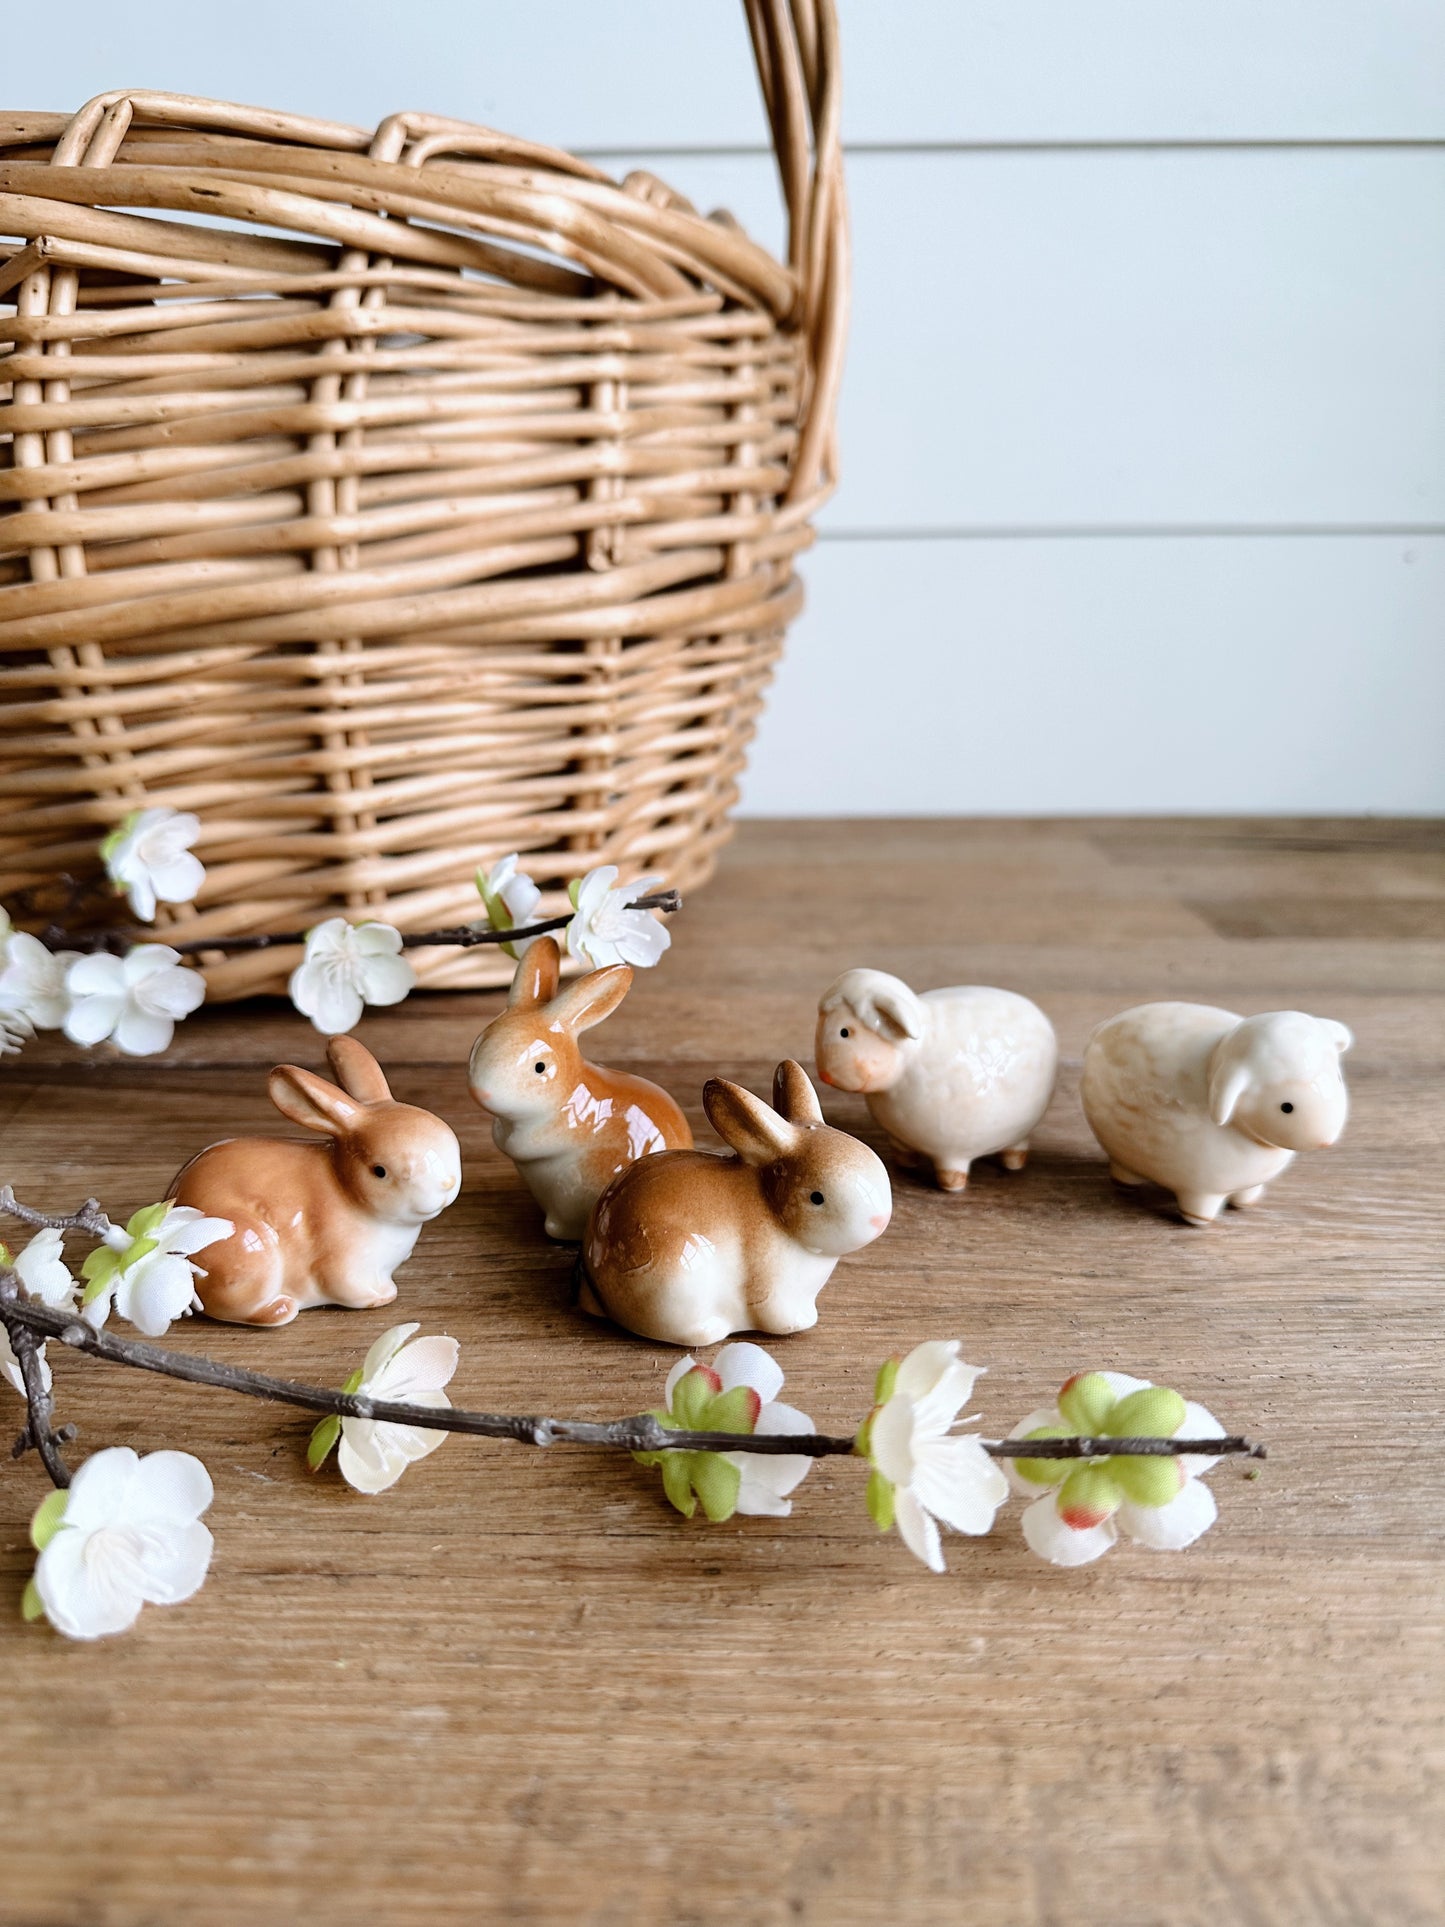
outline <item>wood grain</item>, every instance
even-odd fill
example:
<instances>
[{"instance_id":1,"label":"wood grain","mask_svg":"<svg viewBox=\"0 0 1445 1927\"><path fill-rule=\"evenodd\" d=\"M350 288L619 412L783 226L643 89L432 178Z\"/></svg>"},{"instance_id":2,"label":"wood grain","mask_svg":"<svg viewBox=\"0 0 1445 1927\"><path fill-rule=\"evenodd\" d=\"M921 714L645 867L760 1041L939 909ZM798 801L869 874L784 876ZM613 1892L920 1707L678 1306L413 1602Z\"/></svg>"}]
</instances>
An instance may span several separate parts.
<instances>
[{"instance_id":1,"label":"wood grain","mask_svg":"<svg viewBox=\"0 0 1445 1927\"><path fill-rule=\"evenodd\" d=\"M276 1921L596 1923L997 1922L1009 1927L1423 1926L1440 1920L1442 1826L1440 1149L1445 1138L1445 950L1423 915L1445 897L1445 838L1423 823L746 823L713 885L674 922L675 948L597 1039L604 1056L667 1082L707 1142L697 1096L713 1069L762 1087L777 1055L808 1052L816 994L834 971L867 960L924 984L997 980L1036 996L1058 1023L1066 1067L1029 1171L1014 1179L985 1166L963 1200L899 1181L894 1227L827 1287L819 1330L778 1344L793 1398L831 1430L860 1415L878 1359L925 1336L956 1333L989 1368L976 1404L1003 1428L1078 1367L1106 1364L1169 1380L1272 1445L1259 1476L1218 1468L1219 1527L1177 1558L1125 1547L1085 1572L1056 1573L1024 1551L1012 1506L984 1542L949 1541L952 1572L936 1580L868 1525L856 1467L825 1462L807 1480L791 1520L687 1525L666 1510L654 1477L607 1455L450 1443L388 1497L368 1501L304 1470L305 1417L59 1358L60 1414L82 1424L81 1446L192 1447L215 1475L217 1555L207 1589L185 1608L149 1610L127 1639L85 1649L0 1618L9 1805L0 1918L33 1927ZM465 1052L496 996L433 993L363 1024L401 1095L442 1109L463 1137L466 1194L423 1238L394 1313L315 1312L275 1335L195 1324L178 1345L338 1383L394 1314L463 1340L457 1396L493 1408L612 1415L653 1401L671 1354L584 1321L570 1308L567 1256L540 1240L533 1207L465 1097ZM1286 1173L1262 1210L1201 1233L1113 1193L1077 1106L1077 1058L1088 1026L1128 1002L1161 995L1313 1009L1354 1026L1353 1118L1341 1146ZM279 1056L320 1064L320 1040L277 1004L192 1019L164 1065L83 1057L48 1039L0 1071L0 1173L32 1201L66 1207L93 1188L118 1212L156 1197L182 1159L210 1137L268 1125L261 1070ZM0 1469L0 1599L18 1601L41 1478L33 1460ZM829 1095L829 1117L869 1135L861 1100Z\"/></svg>"}]
</instances>

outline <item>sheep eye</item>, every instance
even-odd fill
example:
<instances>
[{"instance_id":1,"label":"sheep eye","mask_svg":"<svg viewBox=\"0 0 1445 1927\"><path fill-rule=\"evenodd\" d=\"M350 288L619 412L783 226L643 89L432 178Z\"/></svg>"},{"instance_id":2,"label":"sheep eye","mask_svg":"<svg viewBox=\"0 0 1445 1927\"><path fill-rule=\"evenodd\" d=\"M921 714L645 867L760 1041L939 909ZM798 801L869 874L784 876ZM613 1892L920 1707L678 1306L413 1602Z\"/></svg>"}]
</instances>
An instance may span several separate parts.
<instances>
[{"instance_id":1,"label":"sheep eye","mask_svg":"<svg viewBox=\"0 0 1445 1927\"><path fill-rule=\"evenodd\" d=\"M851 1032L847 1026L840 1029L839 1036L844 1039L848 1038Z\"/></svg>"},{"instance_id":2,"label":"sheep eye","mask_svg":"<svg viewBox=\"0 0 1445 1927\"><path fill-rule=\"evenodd\" d=\"M545 1061L539 1060L534 1064L534 1070L537 1075L545 1075L547 1067Z\"/></svg>"},{"instance_id":3,"label":"sheep eye","mask_svg":"<svg viewBox=\"0 0 1445 1927\"><path fill-rule=\"evenodd\" d=\"M820 1191L815 1190L811 1194L811 1203L816 1206L821 1206L824 1202L824 1194Z\"/></svg>"},{"instance_id":4,"label":"sheep eye","mask_svg":"<svg viewBox=\"0 0 1445 1927\"><path fill-rule=\"evenodd\" d=\"M383 1179L387 1176L387 1172L386 1168L383 1164L377 1163L372 1166L372 1172L378 1179Z\"/></svg>"},{"instance_id":5,"label":"sheep eye","mask_svg":"<svg viewBox=\"0 0 1445 1927\"><path fill-rule=\"evenodd\" d=\"M1282 1103L1280 1107L1281 1111L1288 1114L1293 1112L1295 1107L1292 1102L1287 1101Z\"/></svg>"}]
</instances>

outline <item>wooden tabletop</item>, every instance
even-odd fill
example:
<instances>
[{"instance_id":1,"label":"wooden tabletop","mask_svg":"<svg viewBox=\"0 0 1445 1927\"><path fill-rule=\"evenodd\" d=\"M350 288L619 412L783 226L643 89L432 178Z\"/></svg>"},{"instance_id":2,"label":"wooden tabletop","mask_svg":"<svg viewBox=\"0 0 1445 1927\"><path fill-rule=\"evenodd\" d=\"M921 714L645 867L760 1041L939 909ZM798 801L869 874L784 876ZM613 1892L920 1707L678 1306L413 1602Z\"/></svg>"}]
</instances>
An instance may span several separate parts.
<instances>
[{"instance_id":1,"label":"wooden tabletop","mask_svg":"<svg viewBox=\"0 0 1445 1927\"><path fill-rule=\"evenodd\" d=\"M1012 1503L985 1540L947 1539L950 1573L935 1578L868 1522L858 1465L819 1464L785 1520L684 1521L666 1507L658 1478L617 1453L451 1441L388 1495L368 1499L304 1468L305 1414L59 1356L58 1414L82 1427L73 1456L109 1444L194 1449L214 1475L216 1558L202 1594L91 1647L19 1623L29 1515L46 1487L34 1457L0 1467L0 1632L6 1771L0 1919L34 1927L206 1922L651 1923L938 1922L1060 1927L1397 1927L1441 1921L1445 1874L1441 1149L1445 1136L1445 857L1439 825L1312 822L751 822L673 926L675 947L596 1038L597 1054L666 1082L700 1130L700 1085L715 1070L765 1091L775 1059L809 1056L816 995L841 968L866 961L927 985L996 982L1035 997L1058 1026L1065 1069L1025 1174L983 1166L962 1198L900 1179L888 1235L834 1274L816 1331L776 1343L792 1399L833 1432L858 1423L879 1360L928 1336L956 1336L990 1370L974 1397L988 1429L1005 1430L1075 1370L1103 1365L1172 1384L1271 1446L1263 1468L1217 1467L1218 1526L1182 1555L1121 1545L1093 1568L1056 1571L1025 1550ZM392 1311L310 1313L279 1333L187 1324L168 1343L336 1385L398 1316L461 1339L456 1401L489 1409L611 1417L656 1403L672 1355L576 1313L568 1270L465 1091L465 1056L496 996L430 995L363 1021L401 1096L442 1111L463 1140L465 1196L423 1236ZM1201 1232L1113 1190L1078 1106L1078 1055L1089 1026L1127 1004L1160 997L1312 1011L1350 1024L1353 1116L1339 1148L1299 1159L1258 1209ZM106 1059L46 1038L0 1069L0 1172L27 1201L66 1210L92 1190L117 1217L162 1195L178 1164L213 1137L270 1127L263 1072L281 1058L321 1065L322 1042L285 1006L201 1012L163 1063ZM860 1099L827 1093L828 1117L876 1142Z\"/></svg>"}]
</instances>

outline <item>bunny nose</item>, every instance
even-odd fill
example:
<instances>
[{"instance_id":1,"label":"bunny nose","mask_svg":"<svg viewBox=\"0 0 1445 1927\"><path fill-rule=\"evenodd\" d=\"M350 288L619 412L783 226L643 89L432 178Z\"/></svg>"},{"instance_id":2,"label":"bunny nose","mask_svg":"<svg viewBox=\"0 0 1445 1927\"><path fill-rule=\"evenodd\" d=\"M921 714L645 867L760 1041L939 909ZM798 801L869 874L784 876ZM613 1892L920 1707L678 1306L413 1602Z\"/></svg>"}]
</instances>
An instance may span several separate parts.
<instances>
[{"instance_id":1,"label":"bunny nose","mask_svg":"<svg viewBox=\"0 0 1445 1927\"><path fill-rule=\"evenodd\" d=\"M886 1229L891 1219L891 1211L873 1216L870 1220L870 1224L875 1231L880 1233Z\"/></svg>"}]
</instances>

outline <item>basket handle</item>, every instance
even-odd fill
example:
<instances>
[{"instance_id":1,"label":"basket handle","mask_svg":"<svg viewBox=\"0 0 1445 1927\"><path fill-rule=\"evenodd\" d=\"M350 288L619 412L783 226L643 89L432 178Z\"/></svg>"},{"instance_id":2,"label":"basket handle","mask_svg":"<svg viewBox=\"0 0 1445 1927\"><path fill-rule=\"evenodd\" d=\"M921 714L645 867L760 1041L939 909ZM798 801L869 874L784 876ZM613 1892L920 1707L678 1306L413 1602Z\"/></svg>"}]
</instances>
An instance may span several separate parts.
<instances>
[{"instance_id":1,"label":"basket handle","mask_svg":"<svg viewBox=\"0 0 1445 1927\"><path fill-rule=\"evenodd\" d=\"M847 213L842 162L840 52L835 0L743 0L788 216L788 255L799 288L797 317L808 343L808 368L799 445L785 500L810 515L837 480L835 424L849 306Z\"/></svg>"}]
</instances>

